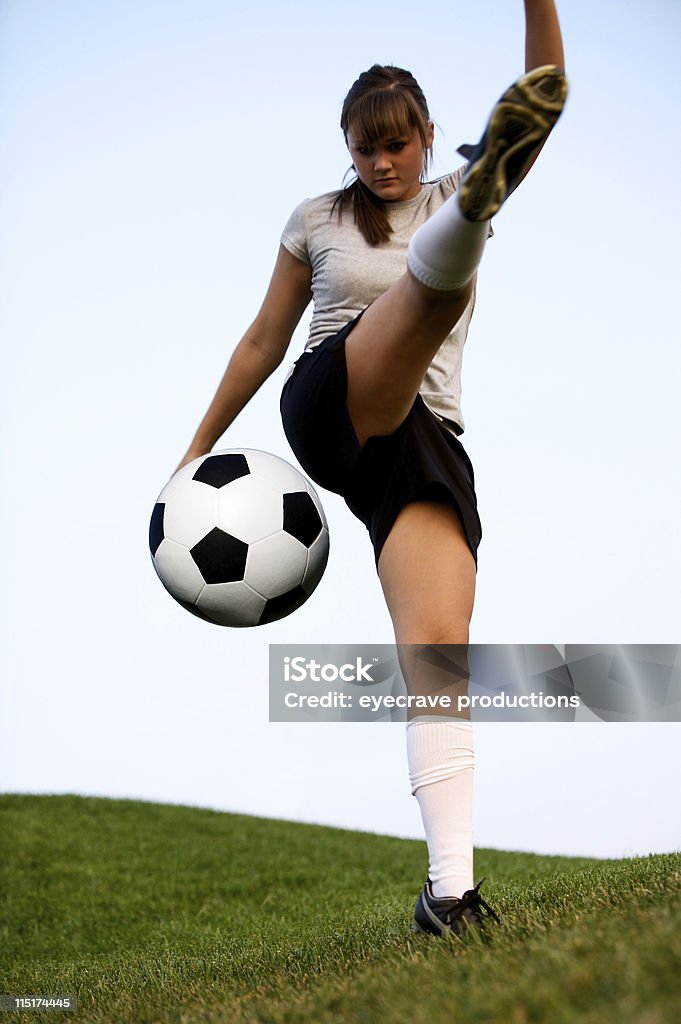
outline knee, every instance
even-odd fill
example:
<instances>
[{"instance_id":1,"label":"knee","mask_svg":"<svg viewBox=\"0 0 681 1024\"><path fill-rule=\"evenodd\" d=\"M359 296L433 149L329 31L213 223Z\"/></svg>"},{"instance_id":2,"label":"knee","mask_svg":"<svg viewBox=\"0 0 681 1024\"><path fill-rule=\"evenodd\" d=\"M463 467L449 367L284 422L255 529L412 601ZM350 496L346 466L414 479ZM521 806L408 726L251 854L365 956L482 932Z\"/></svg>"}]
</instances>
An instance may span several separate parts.
<instances>
[{"instance_id":1,"label":"knee","mask_svg":"<svg viewBox=\"0 0 681 1024\"><path fill-rule=\"evenodd\" d=\"M434 308L450 310L459 315L467 307L473 292L474 278L472 278L461 286L451 289L442 289L430 287L415 275L412 268L408 266L406 274L407 286L411 294L413 303L421 307L422 313L426 313Z\"/></svg>"},{"instance_id":2,"label":"knee","mask_svg":"<svg viewBox=\"0 0 681 1024\"><path fill-rule=\"evenodd\" d=\"M448 621L434 622L411 623L399 631L396 638L398 644L407 644L437 646L444 645L467 645L469 641L469 625L467 621Z\"/></svg>"}]
</instances>

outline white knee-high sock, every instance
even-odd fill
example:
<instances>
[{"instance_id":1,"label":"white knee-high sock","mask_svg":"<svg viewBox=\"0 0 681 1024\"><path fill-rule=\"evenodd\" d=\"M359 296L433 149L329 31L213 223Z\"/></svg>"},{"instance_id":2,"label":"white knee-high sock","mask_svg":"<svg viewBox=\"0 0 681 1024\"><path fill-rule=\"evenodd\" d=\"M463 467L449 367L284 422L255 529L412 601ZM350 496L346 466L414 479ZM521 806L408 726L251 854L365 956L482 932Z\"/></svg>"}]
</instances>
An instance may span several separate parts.
<instances>
[{"instance_id":1,"label":"white knee-high sock","mask_svg":"<svg viewBox=\"0 0 681 1024\"><path fill-rule=\"evenodd\" d=\"M419 227L410 240L407 256L407 264L412 274L425 285L436 290L454 291L464 286L474 275L480 262L490 226L490 221L473 222L465 218L459 208L458 196L455 192L424 224Z\"/></svg>"},{"instance_id":2,"label":"white knee-high sock","mask_svg":"<svg viewBox=\"0 0 681 1024\"><path fill-rule=\"evenodd\" d=\"M429 876L432 882L433 895L437 897L459 897L473 886L473 858L472 807L474 754L471 722L465 720L423 717L412 720L407 726L407 755L412 792L418 800L425 830L429 856Z\"/></svg>"}]
</instances>

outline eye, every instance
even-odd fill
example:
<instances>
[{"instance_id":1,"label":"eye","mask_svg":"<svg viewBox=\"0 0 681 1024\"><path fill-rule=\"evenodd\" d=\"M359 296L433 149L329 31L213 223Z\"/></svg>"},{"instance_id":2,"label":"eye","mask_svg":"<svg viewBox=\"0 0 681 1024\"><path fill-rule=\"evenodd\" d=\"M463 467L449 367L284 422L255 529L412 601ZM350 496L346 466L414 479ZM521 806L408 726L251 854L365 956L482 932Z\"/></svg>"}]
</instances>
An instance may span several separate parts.
<instances>
[{"instance_id":1,"label":"eye","mask_svg":"<svg viewBox=\"0 0 681 1024\"><path fill-rule=\"evenodd\" d=\"M401 152L405 146L405 142L395 142L390 145L390 150L393 152Z\"/></svg>"},{"instance_id":2,"label":"eye","mask_svg":"<svg viewBox=\"0 0 681 1024\"><path fill-rule=\"evenodd\" d=\"M367 156L368 155L370 151L368 146L355 146L356 150L359 154L363 156Z\"/></svg>"}]
</instances>

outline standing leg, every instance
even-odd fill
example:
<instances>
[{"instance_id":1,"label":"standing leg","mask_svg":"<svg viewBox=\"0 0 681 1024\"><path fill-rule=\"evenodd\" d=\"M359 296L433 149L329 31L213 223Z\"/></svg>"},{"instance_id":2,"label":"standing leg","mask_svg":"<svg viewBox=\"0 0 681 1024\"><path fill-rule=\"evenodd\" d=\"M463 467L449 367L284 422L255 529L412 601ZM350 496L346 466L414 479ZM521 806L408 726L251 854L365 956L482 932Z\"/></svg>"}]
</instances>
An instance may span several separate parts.
<instances>
[{"instance_id":1,"label":"standing leg","mask_svg":"<svg viewBox=\"0 0 681 1024\"><path fill-rule=\"evenodd\" d=\"M465 647L455 646L448 655L448 645L467 645L469 624L473 606L476 567L456 512L451 506L429 502L417 502L407 505L399 515L379 557L378 572L395 629L401 664L409 695L446 694L452 698L453 708L436 709L427 718L420 709L412 713L407 728L407 750L412 791L419 803L429 851L429 873L434 897L460 897L473 886L472 790L474 765L471 723L457 712L455 697L467 687Z\"/></svg>"}]
</instances>

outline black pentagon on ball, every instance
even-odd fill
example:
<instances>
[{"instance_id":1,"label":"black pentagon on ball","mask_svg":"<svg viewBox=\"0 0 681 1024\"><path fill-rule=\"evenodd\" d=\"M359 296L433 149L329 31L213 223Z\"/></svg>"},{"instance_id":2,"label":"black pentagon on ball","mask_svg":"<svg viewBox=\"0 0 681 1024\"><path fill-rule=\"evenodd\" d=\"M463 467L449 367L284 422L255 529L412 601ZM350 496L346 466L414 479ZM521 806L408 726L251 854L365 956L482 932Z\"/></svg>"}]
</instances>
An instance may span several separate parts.
<instances>
[{"instance_id":1,"label":"black pentagon on ball","mask_svg":"<svg viewBox=\"0 0 681 1024\"><path fill-rule=\"evenodd\" d=\"M248 550L248 545L218 528L214 528L200 541L189 550L206 584L234 582L243 580Z\"/></svg>"},{"instance_id":2,"label":"black pentagon on ball","mask_svg":"<svg viewBox=\"0 0 681 1024\"><path fill-rule=\"evenodd\" d=\"M229 453L207 457L193 475L192 479L207 484L216 488L220 488L240 478L250 474L250 470L245 456L240 453Z\"/></svg>"},{"instance_id":3,"label":"black pentagon on ball","mask_svg":"<svg viewBox=\"0 0 681 1024\"><path fill-rule=\"evenodd\" d=\"M157 550L164 538L164 515L165 503L156 503L151 516L149 528L149 544L152 556L155 556Z\"/></svg>"},{"instance_id":4,"label":"black pentagon on ball","mask_svg":"<svg viewBox=\"0 0 681 1024\"><path fill-rule=\"evenodd\" d=\"M319 534L323 525L321 517L309 493L306 491L302 492L287 493L283 495L283 529L302 543L309 547Z\"/></svg>"},{"instance_id":5,"label":"black pentagon on ball","mask_svg":"<svg viewBox=\"0 0 681 1024\"><path fill-rule=\"evenodd\" d=\"M309 596L299 585L291 590L267 601L260 618L258 624L265 624L275 621L288 615L301 606Z\"/></svg>"}]
</instances>

